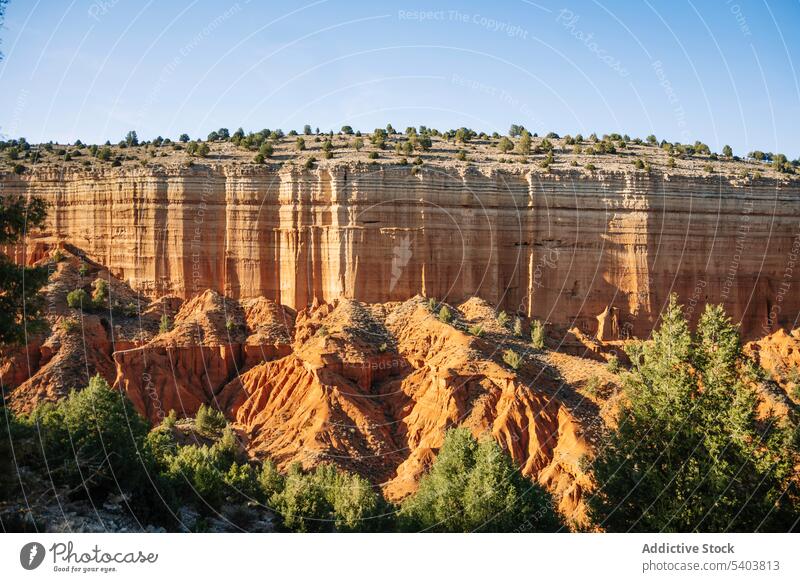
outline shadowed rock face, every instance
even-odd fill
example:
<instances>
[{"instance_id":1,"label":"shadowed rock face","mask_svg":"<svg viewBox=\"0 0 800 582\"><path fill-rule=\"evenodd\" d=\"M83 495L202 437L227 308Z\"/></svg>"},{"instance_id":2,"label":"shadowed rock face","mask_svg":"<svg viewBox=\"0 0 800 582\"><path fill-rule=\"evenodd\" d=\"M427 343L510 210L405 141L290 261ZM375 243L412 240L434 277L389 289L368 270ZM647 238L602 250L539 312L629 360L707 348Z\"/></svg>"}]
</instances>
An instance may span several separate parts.
<instances>
[{"instance_id":1,"label":"shadowed rock face","mask_svg":"<svg viewBox=\"0 0 800 582\"><path fill-rule=\"evenodd\" d=\"M544 172L516 167L461 168L427 165L416 175L406 167L336 163L313 170L263 168L233 164L179 169L134 169L59 173L42 169L26 177L4 176L2 191L40 194L52 202L47 233L29 246L30 257L44 244L60 241L76 245L135 289L152 297L173 294L187 299L210 288L234 299L263 297L295 309L345 296L369 303L405 300L417 294L458 302L476 295L499 307L612 339L649 333L670 292L677 292L684 303L701 305L692 314L696 317L706 301L722 302L749 338L791 323L800 309L800 295L781 290L796 284L797 270L786 268L797 245L800 192L796 182L634 172L628 170Z\"/></svg>"}]
</instances>

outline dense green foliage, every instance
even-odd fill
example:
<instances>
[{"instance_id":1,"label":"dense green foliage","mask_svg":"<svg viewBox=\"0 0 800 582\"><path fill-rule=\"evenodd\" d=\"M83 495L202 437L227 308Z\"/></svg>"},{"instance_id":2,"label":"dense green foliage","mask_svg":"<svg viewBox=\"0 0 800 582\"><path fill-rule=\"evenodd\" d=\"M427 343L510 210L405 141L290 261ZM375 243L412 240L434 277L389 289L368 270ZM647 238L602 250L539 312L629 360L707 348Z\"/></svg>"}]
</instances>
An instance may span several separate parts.
<instances>
[{"instance_id":1,"label":"dense green foliage","mask_svg":"<svg viewBox=\"0 0 800 582\"><path fill-rule=\"evenodd\" d=\"M617 430L608 436L593 466L599 489L589 502L594 519L609 531L787 531L798 518L796 485L791 479L798 453L795 426L786 419L756 417L757 398L752 384L757 380L752 365L742 352L738 332L720 306L708 306L701 317L696 334L692 334L674 295L659 327L649 342L635 344L628 349L633 371L624 378L627 401L620 410Z\"/></svg>"},{"instance_id":2,"label":"dense green foliage","mask_svg":"<svg viewBox=\"0 0 800 582\"><path fill-rule=\"evenodd\" d=\"M145 444L148 427L143 418L137 414L123 394L110 388L104 380L98 376L93 378L85 389L71 392L69 396L55 404L42 404L30 417L15 420L11 436L17 449L18 462L45 472L57 487L68 489L70 496L85 496L97 502L114 493L152 490L151 481L153 469L152 458ZM141 499L140 510L149 505Z\"/></svg>"},{"instance_id":3,"label":"dense green foliage","mask_svg":"<svg viewBox=\"0 0 800 582\"><path fill-rule=\"evenodd\" d=\"M561 524L553 509L552 499L540 486L525 478L490 436L477 442L467 428L448 430L441 449L429 472L422 478L418 491L403 503L399 516L402 529L414 531L460 532L557 531Z\"/></svg>"},{"instance_id":4,"label":"dense green foliage","mask_svg":"<svg viewBox=\"0 0 800 582\"><path fill-rule=\"evenodd\" d=\"M19 343L25 340L26 334L39 330L42 324L39 318L43 303L39 292L47 280L47 269L42 267L28 267L20 266L11 261L7 255L0 253L0 346ZM46 215L46 204L42 199L34 197L27 198L10 196L0 197L0 245L16 244L29 230L43 225Z\"/></svg>"},{"instance_id":5,"label":"dense green foliage","mask_svg":"<svg viewBox=\"0 0 800 582\"><path fill-rule=\"evenodd\" d=\"M286 477L277 483L272 470L266 465L260 479L266 490L271 487L274 491L270 498L270 504L281 517L286 528L296 531L380 531L386 527L386 506L381 497L367 480L358 475L342 471L329 464L322 464L310 472L303 472L297 463L290 467Z\"/></svg>"},{"instance_id":6,"label":"dense green foliage","mask_svg":"<svg viewBox=\"0 0 800 582\"><path fill-rule=\"evenodd\" d=\"M221 412L203 404L201 404L196 414L195 421L195 428L200 432L204 434L213 434L225 428L226 424L226 420Z\"/></svg>"}]
</instances>

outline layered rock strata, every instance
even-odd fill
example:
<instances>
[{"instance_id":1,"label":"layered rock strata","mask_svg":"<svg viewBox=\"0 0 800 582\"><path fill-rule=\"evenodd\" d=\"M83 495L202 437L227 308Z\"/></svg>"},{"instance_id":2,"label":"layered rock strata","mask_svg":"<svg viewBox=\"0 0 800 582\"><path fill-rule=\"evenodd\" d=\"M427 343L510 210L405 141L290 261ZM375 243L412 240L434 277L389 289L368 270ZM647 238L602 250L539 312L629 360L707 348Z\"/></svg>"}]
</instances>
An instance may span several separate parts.
<instances>
[{"instance_id":1,"label":"layered rock strata","mask_svg":"<svg viewBox=\"0 0 800 582\"><path fill-rule=\"evenodd\" d=\"M29 238L29 257L58 241L76 246L134 288L152 297L172 294L188 299L210 288L232 299L263 297L294 309L343 297L371 303L404 300L417 294L458 302L476 295L499 307L610 339L647 335L671 292L677 292L695 318L706 301L722 302L748 337L793 324L800 309L796 262L800 248L800 189L795 182L624 170L561 170L550 172L516 166L462 167L427 165L418 171L403 166L333 163L308 170L294 166L231 164L167 168L151 167L96 171L40 169L22 177L7 175L1 180L3 194L39 194L52 203L47 230L38 238Z\"/></svg>"}]
</instances>

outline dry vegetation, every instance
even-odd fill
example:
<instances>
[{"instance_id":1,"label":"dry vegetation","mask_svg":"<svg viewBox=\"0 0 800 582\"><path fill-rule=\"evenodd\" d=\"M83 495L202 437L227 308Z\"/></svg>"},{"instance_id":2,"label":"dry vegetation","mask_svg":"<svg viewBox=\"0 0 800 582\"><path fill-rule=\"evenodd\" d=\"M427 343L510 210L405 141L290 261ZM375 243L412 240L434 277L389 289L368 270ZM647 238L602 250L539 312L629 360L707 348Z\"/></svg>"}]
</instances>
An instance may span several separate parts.
<instances>
[{"instance_id":1,"label":"dry vegetation","mask_svg":"<svg viewBox=\"0 0 800 582\"><path fill-rule=\"evenodd\" d=\"M408 165L414 169L428 164L453 167L504 165L543 172L574 170L591 172L597 169L626 170L642 173L687 174L738 178L791 180L796 178L800 160L789 161L784 154L755 151L739 157L727 146L718 154L701 142L690 144L670 143L650 135L645 140L619 134L562 136L552 133L542 136L530 133L518 126L512 126L508 136L480 133L464 128L442 132L422 126L398 133L390 126L363 134L346 126L339 132L319 133L306 127L303 133L266 129L248 134L240 129L232 133L223 128L208 135L205 140L192 140L184 133L178 141L158 138L140 143L133 131L117 144L89 145L78 141L73 144L29 144L23 139L0 142L0 171L24 174L37 167L52 166L90 169L141 166L172 166L202 164L250 164L276 166L294 163L308 169L333 162L356 162L386 165Z\"/></svg>"}]
</instances>

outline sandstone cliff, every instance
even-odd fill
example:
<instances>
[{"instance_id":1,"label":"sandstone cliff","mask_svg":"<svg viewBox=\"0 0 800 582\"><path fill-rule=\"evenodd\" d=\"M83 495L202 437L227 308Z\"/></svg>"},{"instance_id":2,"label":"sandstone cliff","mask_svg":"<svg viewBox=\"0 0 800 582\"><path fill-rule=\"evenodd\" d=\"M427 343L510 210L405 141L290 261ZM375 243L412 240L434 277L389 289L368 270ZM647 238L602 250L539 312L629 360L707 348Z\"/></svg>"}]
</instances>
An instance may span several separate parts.
<instances>
[{"instance_id":1,"label":"sandstone cliff","mask_svg":"<svg viewBox=\"0 0 800 582\"><path fill-rule=\"evenodd\" d=\"M263 297L294 309L343 297L369 302L401 301L418 294L457 302L476 295L499 307L610 339L648 334L670 292L677 292L696 317L706 301L722 302L749 337L792 323L800 308L800 294L786 291L796 285L795 263L800 244L796 215L800 214L800 189L798 182L636 171L625 169L544 171L516 166L426 166L419 172L408 167L341 162L306 170L296 166L224 164L178 168L153 167L94 170L42 168L21 177L7 175L1 180L3 194L40 194L52 203L47 232L29 243L30 257L58 241L75 245L131 286L151 297L173 294L187 299L210 288L233 299Z\"/></svg>"}]
</instances>

